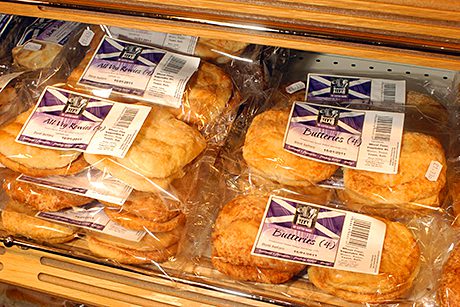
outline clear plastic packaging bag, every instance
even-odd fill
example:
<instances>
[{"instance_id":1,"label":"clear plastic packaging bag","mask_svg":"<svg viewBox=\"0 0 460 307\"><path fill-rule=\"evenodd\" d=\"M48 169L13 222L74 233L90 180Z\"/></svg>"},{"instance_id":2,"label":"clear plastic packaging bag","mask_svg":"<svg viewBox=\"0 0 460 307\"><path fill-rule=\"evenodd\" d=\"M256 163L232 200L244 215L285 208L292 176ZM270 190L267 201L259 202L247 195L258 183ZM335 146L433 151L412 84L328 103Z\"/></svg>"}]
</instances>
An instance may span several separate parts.
<instances>
[{"instance_id":1,"label":"clear plastic packaging bag","mask_svg":"<svg viewBox=\"0 0 460 307\"><path fill-rule=\"evenodd\" d=\"M112 37L124 39L173 50L179 52L197 56L207 61L219 64L224 64L234 60L239 60L241 55L249 45L249 43L216 39L202 38L184 35L164 33L144 30L139 30L109 26L105 29Z\"/></svg>"},{"instance_id":2,"label":"clear plastic packaging bag","mask_svg":"<svg viewBox=\"0 0 460 307\"><path fill-rule=\"evenodd\" d=\"M286 303L349 306L367 305L372 303L388 306L401 306L433 303L442 266L447 254L448 247L456 240L456 234L451 227L448 219L437 213L427 216L401 216L396 219L375 218L386 223L386 233L381 256L379 273L375 275L329 268L274 259L277 255L267 258L251 254L257 236L269 230L259 230L269 195L304 203L323 206L332 210L351 210L335 202L335 194L333 190L315 187L306 188L301 191L287 189L275 184L260 185L257 189L249 188L247 184L236 181L246 181L247 177L240 177L235 180L226 180L220 171L214 169L214 174L207 178L202 188L204 193L201 206L188 216L193 223L187 230L187 245L183 246L184 254L195 263L185 274L193 274L202 281L211 285L223 287L242 294L249 294ZM294 224L296 214L283 212L280 216L268 212L266 222L271 219L272 226L267 226L277 236L281 233L273 224L289 228L288 223ZM319 215L315 229L322 232L313 236L308 232L291 230L299 237L320 238L324 235L325 227L331 229L332 225ZM293 235L287 236L287 229L284 240L285 248L297 241ZM355 228L353 236L357 236L362 240L373 240L360 234L364 229ZM280 244L278 239L267 244L274 247ZM213 227L204 221L215 220ZM335 217L331 213L321 213ZM350 239L343 238L344 243ZM309 250L300 248L301 252Z\"/></svg>"},{"instance_id":3,"label":"clear plastic packaging bag","mask_svg":"<svg viewBox=\"0 0 460 307\"><path fill-rule=\"evenodd\" d=\"M84 26L76 22L69 22L37 18L31 24L27 26L21 34L18 42L12 50L12 56L15 64L22 68L33 70L50 67L55 58L59 55L73 34Z\"/></svg>"},{"instance_id":4,"label":"clear plastic packaging bag","mask_svg":"<svg viewBox=\"0 0 460 307\"><path fill-rule=\"evenodd\" d=\"M202 66L211 69L200 72L190 81L195 90L185 94L212 100L222 96L229 100L218 113L209 112L212 119L205 119L194 125L185 123L182 117L164 106L129 100L130 104L124 104L117 101L109 101L85 94L95 92L60 82L68 76L69 72L88 58L100 42L103 31L94 26L83 28L64 48L63 56L56 59L52 66L56 74L51 78L40 82L32 87L30 95L39 98L35 106L0 128L7 135L5 145L1 149L6 167L16 172L5 177L4 189L12 202L18 203L29 210L27 218L33 218L30 224L50 223L49 229L60 228L53 225L75 228L74 239L59 247L80 255L94 255L101 261L108 261L119 264L154 265L148 268L158 269L158 263L165 262L165 267L171 267L176 261L175 257L181 239L185 232L186 217L190 212L189 201L199 193L198 180L203 174L204 166L213 164L231 126L237 108L242 101L229 76L217 66L203 62ZM54 241L38 237L19 226L14 229L6 229L10 235L29 238L50 244ZM139 114L136 108L148 109L145 121L135 120ZM118 142L123 154L113 154L110 150L112 142ZM113 122L103 120L111 108L119 110L111 118ZM97 131L97 136L92 135L87 148L85 143L87 130ZM103 135L104 141L97 147L91 142ZM134 122L139 123L137 130L125 130ZM110 95L110 99L119 99L126 102L122 95ZM85 33L93 38L82 44ZM86 149L92 146L98 150L94 151Z\"/></svg>"},{"instance_id":5,"label":"clear plastic packaging bag","mask_svg":"<svg viewBox=\"0 0 460 307\"><path fill-rule=\"evenodd\" d=\"M293 102L303 98L306 93L296 92L292 94L285 93L283 85L282 90L275 92L270 101L254 118L254 110L248 110L245 120L245 127L230 137L232 144L223 153L224 168L235 178L248 175L248 185L264 185L269 181L300 190L313 184L335 188L339 200L355 210L390 218L402 214L393 209L407 209L406 214L426 214L441 210L446 206L447 173L451 166L448 161L451 155L448 150L457 146L454 138L455 132L449 116L454 116L459 111L454 107L445 106L440 103L434 105L430 104L434 99L426 95L409 92L408 98L417 97L423 102L403 105L387 104L348 104L347 108L362 112L368 110L404 113L404 122L401 152L394 152L399 157L398 174L382 174L371 171L358 170L318 161L286 150L287 138L286 134L290 110ZM294 127L294 119L289 126ZM335 145L331 144L333 150Z\"/></svg>"},{"instance_id":6,"label":"clear plastic packaging bag","mask_svg":"<svg viewBox=\"0 0 460 307\"><path fill-rule=\"evenodd\" d=\"M67 82L69 86L80 91L90 92L94 95L125 102L145 101L170 106L170 111L179 118L202 129L218 121L220 117L225 116L227 110L235 108L239 103L239 95L230 78L221 68L196 58L160 50L149 46L110 38L101 30L94 29L95 34L90 47L90 51L80 64L72 73ZM133 56L133 60L127 60L129 47Z\"/></svg>"}]
</instances>

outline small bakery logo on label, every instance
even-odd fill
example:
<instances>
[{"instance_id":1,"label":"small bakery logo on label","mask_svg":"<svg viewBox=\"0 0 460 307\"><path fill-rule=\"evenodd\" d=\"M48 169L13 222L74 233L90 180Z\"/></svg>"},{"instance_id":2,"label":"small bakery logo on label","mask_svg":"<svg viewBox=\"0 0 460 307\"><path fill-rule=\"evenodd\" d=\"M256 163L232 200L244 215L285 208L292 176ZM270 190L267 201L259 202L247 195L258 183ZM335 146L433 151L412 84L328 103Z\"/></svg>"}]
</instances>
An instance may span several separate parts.
<instances>
[{"instance_id":1,"label":"small bakery logo on label","mask_svg":"<svg viewBox=\"0 0 460 307\"><path fill-rule=\"evenodd\" d=\"M317 218L318 217L319 209L308 205L300 204L299 204L296 209L296 214L295 212L293 223L293 227L294 229L305 230L309 232L312 232L315 227Z\"/></svg>"},{"instance_id":2,"label":"small bakery logo on label","mask_svg":"<svg viewBox=\"0 0 460 307\"><path fill-rule=\"evenodd\" d=\"M327 108L319 110L317 122L319 126L324 125L328 128L332 127L336 127L338 123L340 112L336 109Z\"/></svg>"},{"instance_id":3,"label":"small bakery logo on label","mask_svg":"<svg viewBox=\"0 0 460 307\"><path fill-rule=\"evenodd\" d=\"M63 110L63 113L66 114L77 115L81 115L84 111L89 101L88 99L79 95L75 95L71 94L68 98L67 102Z\"/></svg>"},{"instance_id":4,"label":"small bakery logo on label","mask_svg":"<svg viewBox=\"0 0 460 307\"><path fill-rule=\"evenodd\" d=\"M120 56L120 59L128 60L129 61L133 61L137 60L140 54L142 53L143 49L142 47L133 45L128 45L126 46L125 46Z\"/></svg>"},{"instance_id":5,"label":"small bakery logo on label","mask_svg":"<svg viewBox=\"0 0 460 307\"><path fill-rule=\"evenodd\" d=\"M331 83L331 96L334 97L343 97L348 95L349 89L349 80L344 78L332 78Z\"/></svg>"},{"instance_id":6,"label":"small bakery logo on label","mask_svg":"<svg viewBox=\"0 0 460 307\"><path fill-rule=\"evenodd\" d=\"M370 274L378 274L386 228L386 224L378 219L356 213L338 210L319 205L271 195L268 202L256 239L251 252L252 255L325 267Z\"/></svg>"}]
</instances>

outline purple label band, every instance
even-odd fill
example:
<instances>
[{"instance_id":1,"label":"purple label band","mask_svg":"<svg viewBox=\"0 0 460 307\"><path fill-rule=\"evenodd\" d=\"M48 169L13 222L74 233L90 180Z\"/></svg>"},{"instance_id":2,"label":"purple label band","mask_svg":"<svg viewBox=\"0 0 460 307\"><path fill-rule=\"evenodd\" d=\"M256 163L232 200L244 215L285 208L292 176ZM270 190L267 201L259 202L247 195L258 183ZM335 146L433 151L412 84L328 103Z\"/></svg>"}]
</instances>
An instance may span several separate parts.
<instances>
[{"instance_id":1,"label":"purple label band","mask_svg":"<svg viewBox=\"0 0 460 307\"><path fill-rule=\"evenodd\" d=\"M46 27L44 31L36 38L44 41L53 40L52 38L56 31L61 31L58 36L54 39L54 42L57 38L61 38L56 42L61 45L65 45L68 41L72 34L74 30L78 27L79 23L75 22L59 21L53 21L50 25ZM64 28L66 29L61 29Z\"/></svg>"},{"instance_id":2,"label":"purple label band","mask_svg":"<svg viewBox=\"0 0 460 307\"><path fill-rule=\"evenodd\" d=\"M308 101L311 102L328 102L332 103L347 102L357 102L357 101L365 103L370 103L370 98L368 99L358 98L360 99L354 98L344 98L324 97L320 97L308 95Z\"/></svg>"},{"instance_id":3,"label":"purple label band","mask_svg":"<svg viewBox=\"0 0 460 307\"><path fill-rule=\"evenodd\" d=\"M314 264L332 267L334 266L334 263L329 262L325 261L312 259L303 257L290 255L272 251L267 250L258 248L257 247L254 251L255 254L263 255L288 260L300 262L310 264ZM307 251L305 251L305 253L310 253ZM315 253L312 253L312 257L313 255Z\"/></svg>"},{"instance_id":4,"label":"purple label band","mask_svg":"<svg viewBox=\"0 0 460 307\"><path fill-rule=\"evenodd\" d=\"M296 104L292 113L291 125L298 124L302 125L315 126L317 125L318 116L321 111L327 109L337 110L340 114L338 118L340 122L353 129L361 132L364 124L365 114L361 113L354 116L343 116L352 113L360 112L359 111L349 110L345 110L341 108L337 108L326 106L307 105L303 103L296 103ZM328 128L335 131L351 133L343 127L337 126L333 128ZM297 119L308 116L315 117L308 121L302 121L292 122L293 119ZM306 107L301 106L303 105L306 106Z\"/></svg>"},{"instance_id":5,"label":"purple label band","mask_svg":"<svg viewBox=\"0 0 460 307\"><path fill-rule=\"evenodd\" d=\"M33 183L44 185L58 189L65 190L71 192L77 192L75 193L85 194L88 190L83 188L73 187L71 187L51 182L38 178L31 177L23 175L18 179Z\"/></svg>"},{"instance_id":6,"label":"purple label band","mask_svg":"<svg viewBox=\"0 0 460 307\"><path fill-rule=\"evenodd\" d=\"M40 212L38 216L45 218L58 221L65 223L74 225L82 227L85 227L102 231L105 227L105 225L98 224L93 222L79 221L69 218L55 215L44 212Z\"/></svg>"},{"instance_id":7,"label":"purple label band","mask_svg":"<svg viewBox=\"0 0 460 307\"><path fill-rule=\"evenodd\" d=\"M110 111L112 107L112 105L108 103L107 105L93 107L91 103L95 102L99 103L102 100L92 97L86 97L77 93L72 93L62 89L52 88L48 88L40 101L38 106L42 113L62 117L63 113L69 106L74 107L77 105L84 107L84 112L76 117L80 120L94 122L94 118L95 117L102 121ZM57 97L53 94L53 91L57 91L61 95L67 99L67 101L62 101L61 98ZM93 118L89 118L84 114L88 114L93 117ZM61 106L63 108L59 110L53 110ZM50 111L46 109L48 109L53 109Z\"/></svg>"},{"instance_id":8,"label":"purple label band","mask_svg":"<svg viewBox=\"0 0 460 307\"><path fill-rule=\"evenodd\" d=\"M145 66L156 66L162 60L166 53L160 50L155 50L154 48L120 41L112 39L106 37L100 46L96 54L96 57L100 56L104 56L104 59L117 62L118 61L122 61ZM115 54L111 57L105 57L106 54Z\"/></svg>"},{"instance_id":9,"label":"purple label band","mask_svg":"<svg viewBox=\"0 0 460 307\"><path fill-rule=\"evenodd\" d=\"M321 154L315 153L299 148L286 144L284 148L289 151L293 152L306 157L312 158L323 161L331 163L335 163L340 164L345 166L356 167L358 161L354 161L328 156Z\"/></svg>"},{"instance_id":10,"label":"purple label band","mask_svg":"<svg viewBox=\"0 0 460 307\"><path fill-rule=\"evenodd\" d=\"M309 77L309 85L307 90L308 94L307 93L308 100L325 101L340 101L353 99L354 100L367 101L370 99L371 89L371 80L349 77L332 76L322 75L313 75Z\"/></svg>"},{"instance_id":11,"label":"purple label band","mask_svg":"<svg viewBox=\"0 0 460 307\"><path fill-rule=\"evenodd\" d=\"M61 21L53 21L48 25L41 34L37 36L37 39L44 40L48 39L52 34L66 23L67 22Z\"/></svg>"},{"instance_id":12,"label":"purple label band","mask_svg":"<svg viewBox=\"0 0 460 307\"><path fill-rule=\"evenodd\" d=\"M316 228L306 231L301 227L294 227L297 226L293 222L295 219L295 215L309 210L305 208L311 208L310 213L317 213L316 224L323 226L323 229L326 229L336 236L340 236L342 231L345 217L343 213L329 218L329 213L334 211L329 209L323 208L309 204L301 204L290 200L284 199L272 198L270 205L267 212L266 218L274 218L281 217L290 219L290 221L277 222L267 223L264 227L264 229L278 229L282 232L285 231L289 231L292 229L302 231L298 233L293 233L303 237L320 236L331 238L331 233L325 233ZM285 207L289 206L289 210Z\"/></svg>"},{"instance_id":13,"label":"purple label band","mask_svg":"<svg viewBox=\"0 0 460 307\"><path fill-rule=\"evenodd\" d=\"M57 148L71 149L75 149L86 150L88 144L82 143L71 143L71 144L60 142L46 140L32 137L23 135L21 135L18 139L19 141L31 144L34 144L43 146L47 146Z\"/></svg>"}]
</instances>

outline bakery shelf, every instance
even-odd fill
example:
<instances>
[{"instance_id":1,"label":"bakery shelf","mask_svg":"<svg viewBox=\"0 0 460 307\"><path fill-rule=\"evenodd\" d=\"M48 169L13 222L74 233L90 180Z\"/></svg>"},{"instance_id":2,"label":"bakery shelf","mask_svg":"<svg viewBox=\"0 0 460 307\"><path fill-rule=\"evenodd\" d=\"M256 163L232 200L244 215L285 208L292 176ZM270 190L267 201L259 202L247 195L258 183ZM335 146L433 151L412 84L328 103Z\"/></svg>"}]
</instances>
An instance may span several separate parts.
<instances>
[{"instance_id":1,"label":"bakery shelf","mask_svg":"<svg viewBox=\"0 0 460 307\"><path fill-rule=\"evenodd\" d=\"M238 296L222 291L214 291L212 287L190 281L186 282L177 278L164 276L160 274L155 275L151 272L147 274L136 273L134 268L117 268L107 265L103 265L83 257L70 257L61 249L59 253L53 248L47 248L19 240L11 248L0 248L0 280L6 283L24 287L45 293L56 295L78 302L98 306L182 306L227 306L237 303L245 306L270 306L271 304L258 300L253 300L248 296Z\"/></svg>"},{"instance_id":2,"label":"bakery shelf","mask_svg":"<svg viewBox=\"0 0 460 307\"><path fill-rule=\"evenodd\" d=\"M282 1L181 1L181 0L158 2L144 0L120 1L82 1L66 0L56 1L14 0L16 1L0 1L0 12L15 14L70 20L91 23L102 23L141 29L153 29L163 32L185 34L213 38L220 38L311 51L358 57L446 69L454 69L460 66L460 12L454 1L446 0L426 3L422 5L414 1L374 1L352 0L330 1L325 0L305 1L286 0Z\"/></svg>"},{"instance_id":3,"label":"bakery shelf","mask_svg":"<svg viewBox=\"0 0 460 307\"><path fill-rule=\"evenodd\" d=\"M220 273L213 269L208 257L204 257L197 263L189 263L183 267L181 272L176 271L166 263L164 267L166 274L152 267L118 266L90 256L85 250L83 240L78 240L71 246L66 245L59 248L47 247L21 240L11 241L0 235L1 241L10 248L0 248L0 281L5 282L56 295L65 296L69 299L90 304L121 306L133 304L146 305L158 304L175 305L211 305L228 306L237 304L245 306L265 306L297 304L312 306L344 306L353 307L357 306L316 290L302 278L284 285L261 285L250 287L243 283L227 281ZM440 88L452 89L458 84L459 74L456 70L439 69L329 54L300 51L292 51L290 61L291 81L295 81L305 73L306 67L310 72L333 71L338 74L372 74L403 75L435 84Z\"/></svg>"},{"instance_id":4,"label":"bakery shelf","mask_svg":"<svg viewBox=\"0 0 460 307\"><path fill-rule=\"evenodd\" d=\"M74 0L54 1L28 1L0 1L0 12L14 14L112 25L213 38L222 38L303 50L295 53L295 61L292 65L293 70L302 70L306 65L313 71L333 70L337 73L387 73L402 74L439 84L451 89L458 84L460 65L460 11L455 0L424 1L410 0L318 0L304 1L296 0L270 1L266 0L252 1L165 1L161 4L148 0L124 1L78 1ZM115 306L142 305L160 305L215 306L236 305L269 306L273 304L290 304L282 299L263 295L269 288L262 288L252 291L237 283L229 285L224 282L216 283L204 279L196 280L179 275L168 276L133 267L117 267L85 257L67 254L63 251L18 241L11 248L0 248L0 281L23 286L36 290L69 298L84 303ZM344 302L327 295L320 295L308 302L305 298L303 303L316 306L322 303L343 307ZM208 265L205 258L201 266L187 268L192 272L219 278L219 274ZM293 287L290 293L307 295L309 290Z\"/></svg>"}]
</instances>

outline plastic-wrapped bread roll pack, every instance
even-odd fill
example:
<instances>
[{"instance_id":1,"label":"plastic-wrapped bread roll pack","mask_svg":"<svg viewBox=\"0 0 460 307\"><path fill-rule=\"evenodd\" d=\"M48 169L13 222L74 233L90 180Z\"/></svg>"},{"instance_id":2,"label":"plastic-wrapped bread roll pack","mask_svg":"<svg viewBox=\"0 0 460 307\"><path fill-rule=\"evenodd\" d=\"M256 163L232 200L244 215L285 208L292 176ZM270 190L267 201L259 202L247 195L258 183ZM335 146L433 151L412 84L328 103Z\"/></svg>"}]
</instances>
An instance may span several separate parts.
<instances>
[{"instance_id":1,"label":"plastic-wrapped bread roll pack","mask_svg":"<svg viewBox=\"0 0 460 307\"><path fill-rule=\"evenodd\" d=\"M145 101L151 103L161 104L170 107L169 112L175 114L177 118L196 126L201 130L207 128L235 108L239 102L239 95L229 76L219 67L198 58L166 51L147 45L108 37L104 31L96 30L91 45L91 50L76 69L72 73L68 80L68 85L73 88L122 102L131 102Z\"/></svg>"},{"instance_id":2,"label":"plastic-wrapped bread roll pack","mask_svg":"<svg viewBox=\"0 0 460 307\"><path fill-rule=\"evenodd\" d=\"M18 43L12 50L12 56L15 64L26 69L37 69L49 67L62 50L69 40L69 38L84 25L76 22L71 22L52 20L38 18L25 28Z\"/></svg>"},{"instance_id":3,"label":"plastic-wrapped bread roll pack","mask_svg":"<svg viewBox=\"0 0 460 307\"><path fill-rule=\"evenodd\" d=\"M348 204L349 208L388 217L401 214L394 208L410 210L409 215L429 212L433 210L439 210L444 204L447 192L448 150L454 146L455 128L449 124L449 114L455 115L458 111L447 102L429 94L430 91L437 92L441 91L421 86L419 81L409 80L407 84L408 90L406 94L402 89L398 98L402 100L399 104L392 103L372 102L361 99L360 104L355 101L333 101L332 105L348 106L348 108L377 110L404 113L404 123L400 151L396 153L399 160L397 173L392 174L344 167L338 172L320 185L333 186L337 188L337 193L340 200ZM315 77L319 80L324 77L340 79L340 76L319 75L313 74L310 88L305 89L305 84L299 86L298 82L288 85L284 85L274 96L274 104L279 108L284 108L296 101L302 101L309 99L322 103L320 99L333 99L326 94L322 94L323 98L315 96L321 86L326 86L322 83L316 85ZM353 91L364 91L354 86ZM324 104L331 104L331 101L325 101ZM391 83L400 81L386 80Z\"/></svg>"},{"instance_id":4,"label":"plastic-wrapped bread roll pack","mask_svg":"<svg viewBox=\"0 0 460 307\"><path fill-rule=\"evenodd\" d=\"M74 23L70 23L70 28L64 23L51 20L46 20L31 18L25 18L19 20L21 26L18 31L12 31L7 35L7 39L13 41L17 44L23 44L30 38L47 32L46 38L43 34L44 43L48 43L48 39L53 39L62 38L59 46L60 52L52 55L47 58L47 64L39 67L25 67L16 65L14 61L22 61L22 55L18 54L16 60L10 56L1 59L6 61L0 64L5 68L2 72L0 78L0 124L11 121L16 116L32 107L46 86L58 83L65 81L70 73L81 60L85 53L87 48L78 41L86 27L82 24ZM12 49L4 51L11 55Z\"/></svg>"},{"instance_id":5,"label":"plastic-wrapped bread roll pack","mask_svg":"<svg viewBox=\"0 0 460 307\"><path fill-rule=\"evenodd\" d=\"M30 24L36 20L36 18L3 14L1 14L0 19L0 40L2 43L2 48L0 48L0 70L2 73L10 69L13 62L11 51L17 45L20 40L25 28L29 26Z\"/></svg>"},{"instance_id":6,"label":"plastic-wrapped bread roll pack","mask_svg":"<svg viewBox=\"0 0 460 307\"><path fill-rule=\"evenodd\" d=\"M408 304L435 305L442 265L450 251L449 247L458 240L448 213L450 200L446 198L447 183L457 155L451 149L458 148L455 129L448 117L457 115L457 108L440 102L426 93L408 91L406 105L348 103L343 112L354 112L342 118L341 104L300 104L306 111L318 113L298 112L290 118L294 103L306 95L295 93L288 103L289 95L284 94L261 107L249 105L241 112L243 119L231 133L218 161L216 174L205 183L201 211L195 214L202 217L202 221L194 221L197 226L206 220L215 220L213 227L206 228L208 235L203 238L203 228L189 235L189 248L194 250L189 257L196 262L194 273L198 276L214 279L233 290L259 294L258 289L263 289L262 294L275 300L281 296L342 306L352 305L356 303L398 306ZM321 121L323 132L333 124L350 132L355 123L341 119L374 112L376 121L395 112L394 123L400 115L400 138L393 153L398 159L394 164L394 172L385 173L337 165L337 160L332 163L302 156L302 152L293 153L285 146L290 128L303 122ZM367 265L372 268L378 261L377 271L367 272L360 270L357 264L377 240L370 235L375 220L385 224L380 248ZM315 246L322 237L335 238L337 223L341 223L339 252L332 257L336 262L332 265L323 259L321 248ZM339 216L338 210L345 210L352 229L347 233L347 223L326 220ZM218 274L203 269L209 259ZM312 135L309 125L304 125L301 130L303 135ZM373 128L385 132L399 128L385 126ZM277 208L268 199L269 194L273 198L280 197ZM220 204L220 211L208 204ZM368 218L373 220L371 224L364 222ZM335 133L336 141L342 135ZM263 284L280 284L275 287ZM329 138L318 133L319 138ZM322 111L328 108L334 111Z\"/></svg>"},{"instance_id":7,"label":"plastic-wrapped bread roll pack","mask_svg":"<svg viewBox=\"0 0 460 307\"><path fill-rule=\"evenodd\" d=\"M435 303L438 281L441 277L441 268L449 247L458 237L450 226L449 220L437 213L428 216L394 219L390 219L355 213L345 206L336 204L334 190L315 187L304 188L301 193L278 185L254 187L248 190L247 185L229 183L221 173L216 173L212 180L203 187L204 191L220 189L219 195L207 196L207 200L221 205L220 210L212 206L201 209L202 220L215 220L205 236L202 230L188 234L195 237L186 246L190 258L196 262L192 271L197 276L233 290L262 295L276 300L283 297L291 302L317 302L339 306L353 306L373 304L397 306L419 302L430 304ZM217 272L204 269L209 261ZM370 255L372 248L378 248Z\"/></svg>"}]
</instances>

